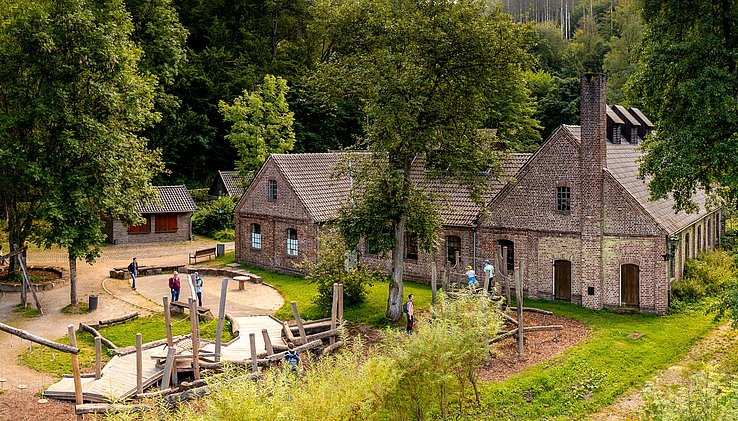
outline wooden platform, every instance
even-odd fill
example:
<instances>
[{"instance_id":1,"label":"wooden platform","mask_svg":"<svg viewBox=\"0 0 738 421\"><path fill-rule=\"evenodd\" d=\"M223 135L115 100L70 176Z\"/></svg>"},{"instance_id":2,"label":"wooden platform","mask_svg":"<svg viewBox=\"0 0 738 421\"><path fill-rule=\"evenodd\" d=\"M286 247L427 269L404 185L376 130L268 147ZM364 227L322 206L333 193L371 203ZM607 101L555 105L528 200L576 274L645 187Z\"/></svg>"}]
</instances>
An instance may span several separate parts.
<instances>
[{"instance_id":1,"label":"wooden platform","mask_svg":"<svg viewBox=\"0 0 738 421\"><path fill-rule=\"evenodd\" d=\"M92 377L82 377L83 398L85 402L116 402L124 400L136 394L136 352L113 357L101 371L101 378L96 380ZM255 333L257 354L266 353L262 329L267 329L272 344L285 344L282 338L282 323L269 316L233 317L239 328L239 338L222 347L221 361L237 362L248 361L251 357L249 334ZM166 344L148 349L142 351L143 371L143 385L144 389L158 382L163 376L163 366L156 363L166 357L167 351ZM75 395L73 378L66 377L52 385L43 393L44 397L66 400L75 400ZM202 340L201 359L207 361L213 361L214 344ZM186 355L189 350L191 356L191 343L189 339L178 342L179 352ZM185 344L189 342L189 349Z\"/></svg>"},{"instance_id":2,"label":"wooden platform","mask_svg":"<svg viewBox=\"0 0 738 421\"><path fill-rule=\"evenodd\" d=\"M238 362L249 360L251 356L249 337L249 333L254 333L256 346L257 354L266 353L265 345L262 333L262 329L267 329L272 344L277 344L286 345L282 338L282 323L269 316L246 316L244 317L233 317L239 327L239 337L227 346L222 347L221 354L221 361ZM202 347L202 353L214 353L215 349L214 343ZM210 357L201 359L210 361L214 360Z\"/></svg>"},{"instance_id":3,"label":"wooden platform","mask_svg":"<svg viewBox=\"0 0 738 421\"><path fill-rule=\"evenodd\" d=\"M136 393L136 354L132 353L122 356L115 356L108 362L102 370L100 379L88 378L82 378L83 399L87 402L113 402L126 399ZM157 366L155 360L151 358L153 354L162 350L166 345L147 349L142 351L143 369L143 387L147 388L163 377L163 368ZM66 377L51 386L42 394L46 397L67 400L75 400L74 379Z\"/></svg>"}]
</instances>

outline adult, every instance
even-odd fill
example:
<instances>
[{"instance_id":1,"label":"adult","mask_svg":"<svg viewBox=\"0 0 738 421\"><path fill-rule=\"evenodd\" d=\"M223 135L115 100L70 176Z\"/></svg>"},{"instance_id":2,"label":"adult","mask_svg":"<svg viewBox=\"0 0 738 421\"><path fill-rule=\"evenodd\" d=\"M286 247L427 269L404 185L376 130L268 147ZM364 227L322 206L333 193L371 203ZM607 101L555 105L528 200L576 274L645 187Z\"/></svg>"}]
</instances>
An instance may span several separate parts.
<instances>
[{"instance_id":1,"label":"adult","mask_svg":"<svg viewBox=\"0 0 738 421\"><path fill-rule=\"evenodd\" d=\"M173 302L179 300L181 282L177 271L173 271L173 276L169 278L168 284L172 295L171 300Z\"/></svg>"},{"instance_id":2,"label":"adult","mask_svg":"<svg viewBox=\"0 0 738 421\"><path fill-rule=\"evenodd\" d=\"M409 294L408 300L403 307L407 318L406 333L411 335L413 331L414 319L414 311L413 298L413 294Z\"/></svg>"},{"instance_id":3,"label":"adult","mask_svg":"<svg viewBox=\"0 0 738 421\"><path fill-rule=\"evenodd\" d=\"M136 291L136 283L138 271L138 265L136 257L132 258L132 262L128 265L127 269L131 276L132 284L132 289Z\"/></svg>"},{"instance_id":4,"label":"adult","mask_svg":"<svg viewBox=\"0 0 738 421\"><path fill-rule=\"evenodd\" d=\"M201 290L203 285L203 281L198 272L194 272L195 282L194 280L195 291L197 296L198 302L198 306L202 308L202 297Z\"/></svg>"},{"instance_id":5,"label":"adult","mask_svg":"<svg viewBox=\"0 0 738 421\"><path fill-rule=\"evenodd\" d=\"M477 283L476 274L472 266L467 266L466 269L465 275L467 276L468 284L469 287L475 287Z\"/></svg>"},{"instance_id":6,"label":"adult","mask_svg":"<svg viewBox=\"0 0 738 421\"><path fill-rule=\"evenodd\" d=\"M489 280L488 288L488 292L490 292L491 293L494 289L494 267L490 262L490 260L485 260L483 270Z\"/></svg>"}]
</instances>

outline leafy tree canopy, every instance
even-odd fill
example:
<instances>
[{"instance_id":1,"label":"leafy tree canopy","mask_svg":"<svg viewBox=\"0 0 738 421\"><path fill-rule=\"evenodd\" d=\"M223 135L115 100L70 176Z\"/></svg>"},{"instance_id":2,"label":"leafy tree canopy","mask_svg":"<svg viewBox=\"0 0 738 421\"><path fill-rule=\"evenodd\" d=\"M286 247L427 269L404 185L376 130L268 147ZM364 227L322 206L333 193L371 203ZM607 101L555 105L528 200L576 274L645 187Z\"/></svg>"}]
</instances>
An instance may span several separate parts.
<instances>
[{"instance_id":1,"label":"leafy tree canopy","mask_svg":"<svg viewBox=\"0 0 738 421\"><path fill-rule=\"evenodd\" d=\"M428 188L411 180L411 170L417 159L424 159L429 178L449 178L466 186L477 200L487 181L478 174L495 166L499 157L492 147L497 138L480 135L479 130L490 120L506 131L523 131L533 120L522 122L516 112L528 106L522 71L530 59L523 47L525 28L515 24L497 8L488 9L482 1L375 1L359 0L337 1L324 0L316 3L315 14L319 32L324 38L323 63L319 65L313 81L335 97L356 99L362 103L365 117L363 146L371 152L368 164L351 170L361 195L356 197L356 206L343 212L343 232L354 246L360 235L375 239L380 249L393 249L393 276L388 303L388 316L395 320L401 316L403 262L406 230L426 249L434 249L441 219Z\"/></svg>"},{"instance_id":2,"label":"leafy tree canopy","mask_svg":"<svg viewBox=\"0 0 738 421\"><path fill-rule=\"evenodd\" d=\"M647 28L644 40L644 48L639 68L629 81L630 98L639 98L647 114L655 120L655 132L644 141L643 148L646 154L641 167L641 174L650 178L649 186L653 198L664 198L671 194L678 209L695 210L696 206L691 199L697 188L719 194L735 207L738 196L738 113L737 107L738 87L737 63L738 51L738 4L730 2L679 2L667 0L646 0L644 4L643 18Z\"/></svg>"},{"instance_id":3,"label":"leafy tree canopy","mask_svg":"<svg viewBox=\"0 0 738 421\"><path fill-rule=\"evenodd\" d=\"M226 137L238 151L239 159L237 166L244 178L248 179L247 175L252 173L259 169L270 153L285 153L290 151L294 145L295 137L293 126L293 114L290 110L286 98L288 87L285 79L271 75L265 75L263 83L253 92L244 91L243 95L236 98L232 105L221 101L219 106L225 120L233 124L231 131Z\"/></svg>"}]
</instances>

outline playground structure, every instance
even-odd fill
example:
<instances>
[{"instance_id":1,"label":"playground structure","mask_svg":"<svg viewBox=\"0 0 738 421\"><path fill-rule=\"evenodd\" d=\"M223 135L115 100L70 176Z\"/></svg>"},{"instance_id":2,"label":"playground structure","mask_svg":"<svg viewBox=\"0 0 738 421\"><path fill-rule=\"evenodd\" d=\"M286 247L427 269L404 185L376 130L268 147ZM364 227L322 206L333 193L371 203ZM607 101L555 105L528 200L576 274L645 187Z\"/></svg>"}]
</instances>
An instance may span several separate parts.
<instances>
[{"instance_id":1,"label":"playground structure","mask_svg":"<svg viewBox=\"0 0 738 421\"><path fill-rule=\"evenodd\" d=\"M253 378L258 377L261 369L278 363L282 360L288 343L293 342L298 351L314 350L319 356L342 347L340 324L343 318L343 285L335 283L331 318L315 321L302 321L296 302L291 303L295 320L293 326L269 316L235 317L225 313L226 295L229 278L223 277L221 285L220 301L215 342L200 338L197 302L189 298L190 335L172 336L169 297L163 297L166 339L143 344L141 334L137 334L135 347L119 348L96 330L103 326L127 321L139 315L135 313L93 323L80 323L79 330L91 333L95 338L96 360L94 373L80 375L76 334L73 324L68 326L70 345L64 345L0 323L0 329L15 336L70 354L72 358L72 375L64 375L60 381L50 386L44 393L44 397L75 401L78 420L85 414L123 410L128 411L146 408L140 404L122 404L133 399L160 396L173 403L209 393L208 387L201 378L201 370L221 370L225 364L250 366ZM222 343L223 325L227 318L231 323L234 339L227 343ZM116 355L103 367L101 362L103 343ZM188 276L191 292L195 296L192 278Z\"/></svg>"}]
</instances>

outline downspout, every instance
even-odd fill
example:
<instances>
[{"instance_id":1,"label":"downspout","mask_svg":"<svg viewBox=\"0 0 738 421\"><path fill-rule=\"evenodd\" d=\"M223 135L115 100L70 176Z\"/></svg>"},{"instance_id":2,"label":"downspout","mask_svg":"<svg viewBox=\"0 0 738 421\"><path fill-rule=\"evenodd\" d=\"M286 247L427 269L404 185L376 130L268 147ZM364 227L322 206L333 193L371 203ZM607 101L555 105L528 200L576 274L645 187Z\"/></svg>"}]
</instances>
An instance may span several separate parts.
<instances>
[{"instance_id":1,"label":"downspout","mask_svg":"<svg viewBox=\"0 0 738 421\"><path fill-rule=\"evenodd\" d=\"M472 229L473 235L473 262L472 266L476 269L477 259L477 229L479 221L478 219L477 219L473 221Z\"/></svg>"}]
</instances>

